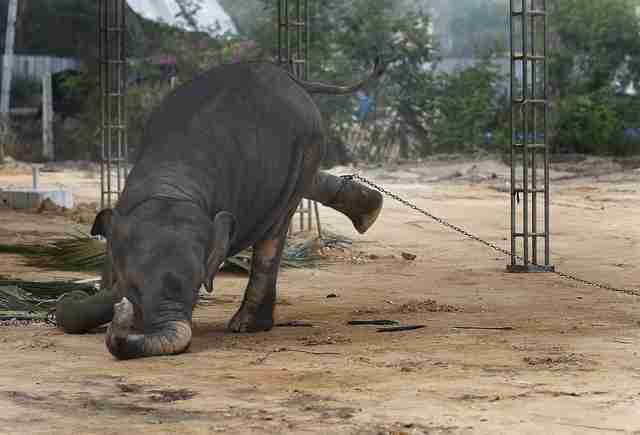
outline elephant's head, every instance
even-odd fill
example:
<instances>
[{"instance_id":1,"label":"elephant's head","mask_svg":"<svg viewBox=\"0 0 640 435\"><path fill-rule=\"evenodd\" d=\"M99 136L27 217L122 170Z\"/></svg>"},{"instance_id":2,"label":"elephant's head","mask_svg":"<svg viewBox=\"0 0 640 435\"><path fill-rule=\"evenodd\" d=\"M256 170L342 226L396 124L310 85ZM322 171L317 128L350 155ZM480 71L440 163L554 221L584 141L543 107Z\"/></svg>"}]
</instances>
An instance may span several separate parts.
<instances>
[{"instance_id":1,"label":"elephant's head","mask_svg":"<svg viewBox=\"0 0 640 435\"><path fill-rule=\"evenodd\" d=\"M175 354L185 351L190 346L192 313L202 283L209 284L227 255L233 234L234 220L230 213L222 212L217 215L213 222L204 216L192 217L193 213L185 215L169 209L149 219L142 216L122 216L114 209L107 209L98 213L90 234L106 236L113 274L113 290L119 302L114 305L114 316L106 335L106 345L110 352L120 360L147 356Z\"/></svg>"}]
</instances>

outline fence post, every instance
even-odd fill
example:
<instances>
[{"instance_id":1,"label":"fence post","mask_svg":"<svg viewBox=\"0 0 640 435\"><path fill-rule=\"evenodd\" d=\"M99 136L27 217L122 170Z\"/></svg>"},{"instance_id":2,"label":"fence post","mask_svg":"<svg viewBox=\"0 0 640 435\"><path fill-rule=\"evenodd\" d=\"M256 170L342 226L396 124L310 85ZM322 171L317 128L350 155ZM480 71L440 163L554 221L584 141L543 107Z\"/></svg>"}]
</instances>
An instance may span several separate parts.
<instances>
[{"instance_id":1,"label":"fence post","mask_svg":"<svg viewBox=\"0 0 640 435\"><path fill-rule=\"evenodd\" d=\"M53 160L55 156L54 153L53 128L53 113L52 90L52 85L51 74L47 73L42 78L42 122L43 144L42 155L45 160Z\"/></svg>"},{"instance_id":2,"label":"fence post","mask_svg":"<svg viewBox=\"0 0 640 435\"><path fill-rule=\"evenodd\" d=\"M0 103L0 116L6 121L8 122L10 105L10 95L13 66L13 61L15 34L15 27L17 12L17 0L10 0L8 9L6 33L5 44L5 51L3 59L3 64L2 85Z\"/></svg>"}]
</instances>

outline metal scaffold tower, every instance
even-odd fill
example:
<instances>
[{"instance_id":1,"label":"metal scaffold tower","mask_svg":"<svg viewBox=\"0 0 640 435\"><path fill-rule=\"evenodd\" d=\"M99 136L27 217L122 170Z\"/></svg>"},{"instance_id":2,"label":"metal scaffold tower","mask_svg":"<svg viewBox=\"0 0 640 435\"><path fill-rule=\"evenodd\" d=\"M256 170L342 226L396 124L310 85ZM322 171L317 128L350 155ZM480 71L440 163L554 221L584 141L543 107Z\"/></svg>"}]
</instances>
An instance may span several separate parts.
<instances>
[{"instance_id":1,"label":"metal scaffold tower","mask_svg":"<svg viewBox=\"0 0 640 435\"><path fill-rule=\"evenodd\" d=\"M309 11L308 0L277 0L278 26L278 60L280 64L287 64L296 76L306 80L309 72L308 68L310 39L309 24Z\"/></svg>"},{"instance_id":2,"label":"metal scaffold tower","mask_svg":"<svg viewBox=\"0 0 640 435\"><path fill-rule=\"evenodd\" d=\"M126 9L127 5L125 0L98 0L98 43L100 95L102 109L101 114L101 208L112 207L116 202L123 188L128 173L126 115L125 105L126 83Z\"/></svg>"},{"instance_id":3,"label":"metal scaffold tower","mask_svg":"<svg viewBox=\"0 0 640 435\"><path fill-rule=\"evenodd\" d=\"M281 65L285 66L298 77L307 80L309 72L309 52L310 42L309 19L309 7L308 0L277 0L278 28L278 61ZM299 231L312 230L314 217L318 235L322 237L318 203L303 198L296 212L299 218ZM290 235L293 231L296 220L295 215L289 230Z\"/></svg>"},{"instance_id":4,"label":"metal scaffold tower","mask_svg":"<svg viewBox=\"0 0 640 435\"><path fill-rule=\"evenodd\" d=\"M511 249L513 255L507 269L512 272L549 272L555 269L550 263L550 239L549 152L547 131L548 109L547 81L548 77L547 56L547 0L509 0L510 8L511 82Z\"/></svg>"}]
</instances>

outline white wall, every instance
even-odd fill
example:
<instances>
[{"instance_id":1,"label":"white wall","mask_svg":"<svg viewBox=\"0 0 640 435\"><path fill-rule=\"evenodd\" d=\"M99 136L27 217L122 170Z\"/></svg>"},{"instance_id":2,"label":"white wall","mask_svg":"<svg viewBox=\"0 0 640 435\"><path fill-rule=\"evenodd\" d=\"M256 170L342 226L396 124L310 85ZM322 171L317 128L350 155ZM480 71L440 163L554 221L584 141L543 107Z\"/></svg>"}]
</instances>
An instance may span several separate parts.
<instances>
[{"instance_id":1,"label":"white wall","mask_svg":"<svg viewBox=\"0 0 640 435\"><path fill-rule=\"evenodd\" d=\"M13 77L27 77L39 80L47 73L54 73L68 69L78 69L81 63L76 59L59 57L39 56L14 55L13 68Z\"/></svg>"}]
</instances>

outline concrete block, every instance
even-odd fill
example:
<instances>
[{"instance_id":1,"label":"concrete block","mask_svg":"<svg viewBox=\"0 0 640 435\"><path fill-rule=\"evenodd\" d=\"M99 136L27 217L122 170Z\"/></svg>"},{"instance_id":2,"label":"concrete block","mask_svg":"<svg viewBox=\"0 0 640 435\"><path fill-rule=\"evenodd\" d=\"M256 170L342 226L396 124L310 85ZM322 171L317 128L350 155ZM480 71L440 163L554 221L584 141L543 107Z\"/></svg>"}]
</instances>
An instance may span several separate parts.
<instances>
[{"instance_id":1,"label":"concrete block","mask_svg":"<svg viewBox=\"0 0 640 435\"><path fill-rule=\"evenodd\" d=\"M73 195L72 192L64 189L51 189L41 188L37 189L29 188L12 188L9 190L0 189L0 202L5 206L15 209L29 209L38 208L44 200L49 199L55 204L59 206L71 209L74 205Z\"/></svg>"}]
</instances>

